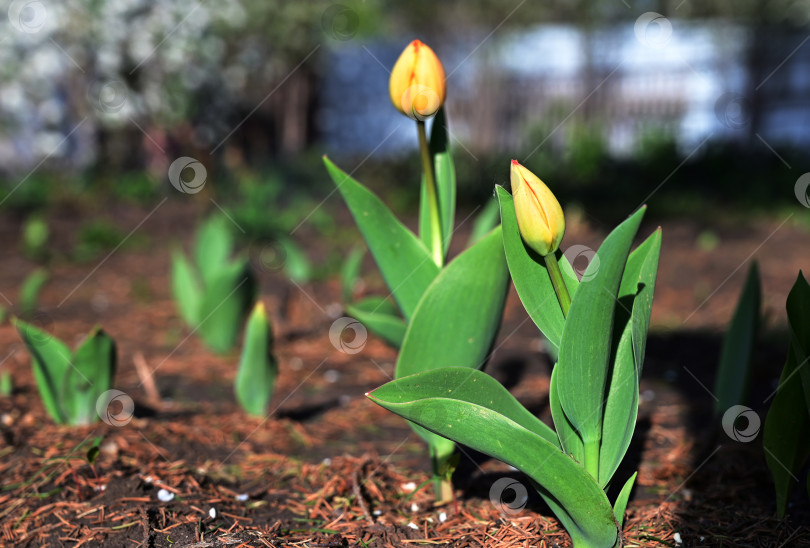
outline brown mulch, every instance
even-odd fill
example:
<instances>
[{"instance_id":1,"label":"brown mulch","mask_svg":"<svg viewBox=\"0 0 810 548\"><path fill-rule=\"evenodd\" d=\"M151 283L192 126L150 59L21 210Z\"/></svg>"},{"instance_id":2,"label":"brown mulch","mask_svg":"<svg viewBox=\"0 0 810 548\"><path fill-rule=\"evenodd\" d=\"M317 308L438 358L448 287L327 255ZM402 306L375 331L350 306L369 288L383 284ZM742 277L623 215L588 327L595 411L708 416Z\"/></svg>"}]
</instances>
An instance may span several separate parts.
<instances>
[{"instance_id":1,"label":"brown mulch","mask_svg":"<svg viewBox=\"0 0 810 548\"><path fill-rule=\"evenodd\" d=\"M425 448L402 420L366 401L362 394L390 379L397 354L372 337L358 355L335 351L326 336L332 321L341 315L339 283L334 278L296 287L276 272L260 271L263 298L273 316L281 369L269 416L251 418L238 411L231 392L237 355L214 356L180 324L168 293L169 239L183 226L186 241L193 219L172 203L143 226L153 247L112 254L81 286L81 282L103 257L87 266L57 261L42 298L42 319L56 335L71 343L98 321L116 338L120 355L116 386L136 400L135 418L121 428L100 424L78 428L52 425L39 401L27 357L12 326L0 324L0 348L15 382L14 396L0 399L0 546L214 547L219 546L410 546L415 545L568 547L571 542L549 510L531 493L527 507L511 516L489 498L489 488L499 477L511 476L531 489L528 479L506 466L466 450L456 477L456 502L435 509L429 484L413 491L428 479ZM719 229L723 248L709 252L695 247L699 228L683 223L664 227L665 238L637 432L618 480L640 471L624 527L626 546L810 546L810 504L797 493L788 519L776 520L772 490L759 443L742 444L718 434L711 408L713 401L698 381L710 387L720 342L717 332L729 318L746 269L729 276L765 238L770 244L756 253L762 261L766 312L777 327L788 289L800 267L808 270L804 229L764 221L741 230ZM549 361L537 333L512 292L490 372L533 411L546 420ZM762 366L755 392L759 402L766 397L783 359L781 344L759 348L757 360ZM33 265L12 250L0 275L2 293L13 301L20 281ZM567 240L595 246L604 235L584 223L570 227ZM141 220L143 212L127 211L115 216L127 232ZM322 255L324 242L312 239L310 255ZM98 438L98 457L91 465L86 456ZM0 231L12 235L18 226L4 219ZM66 220L63 237L76 227ZM161 489L171 500L159 500Z\"/></svg>"}]
</instances>

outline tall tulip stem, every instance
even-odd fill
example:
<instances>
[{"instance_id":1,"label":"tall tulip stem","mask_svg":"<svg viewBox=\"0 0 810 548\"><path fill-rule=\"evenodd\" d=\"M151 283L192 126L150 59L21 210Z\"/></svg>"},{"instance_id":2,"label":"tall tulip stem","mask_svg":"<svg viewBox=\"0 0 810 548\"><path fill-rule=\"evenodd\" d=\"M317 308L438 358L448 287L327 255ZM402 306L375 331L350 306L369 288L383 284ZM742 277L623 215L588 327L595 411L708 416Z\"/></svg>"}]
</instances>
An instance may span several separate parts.
<instances>
[{"instance_id":1,"label":"tall tulip stem","mask_svg":"<svg viewBox=\"0 0 810 548\"><path fill-rule=\"evenodd\" d=\"M442 266L444 257L439 207L437 189L435 181L433 162L430 154L426 132L425 122L422 120L417 120L417 124L422 163L425 176L430 224L431 234L431 250L434 261L440 268Z\"/></svg>"},{"instance_id":2,"label":"tall tulip stem","mask_svg":"<svg viewBox=\"0 0 810 548\"><path fill-rule=\"evenodd\" d=\"M544 256L545 263L554 289L561 307L564 318L567 317L571 303L571 299L566 286L554 251Z\"/></svg>"}]
</instances>

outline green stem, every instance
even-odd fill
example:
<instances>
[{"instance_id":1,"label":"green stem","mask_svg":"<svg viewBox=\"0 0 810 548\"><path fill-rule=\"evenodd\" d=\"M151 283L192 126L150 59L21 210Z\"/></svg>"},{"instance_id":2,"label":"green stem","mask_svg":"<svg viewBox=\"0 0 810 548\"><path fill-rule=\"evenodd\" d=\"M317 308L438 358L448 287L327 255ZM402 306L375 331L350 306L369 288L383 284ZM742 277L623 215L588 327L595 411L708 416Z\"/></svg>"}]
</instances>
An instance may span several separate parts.
<instances>
[{"instance_id":1,"label":"green stem","mask_svg":"<svg viewBox=\"0 0 810 548\"><path fill-rule=\"evenodd\" d=\"M596 441L584 442L585 460L584 464L587 471L598 481L599 467L600 440L594 440Z\"/></svg>"},{"instance_id":2,"label":"green stem","mask_svg":"<svg viewBox=\"0 0 810 548\"><path fill-rule=\"evenodd\" d=\"M564 318L567 318L571 303L571 299L564 281L561 272L555 253L556 252L552 252L544 256L544 258L551 281L561 307Z\"/></svg>"},{"instance_id":3,"label":"green stem","mask_svg":"<svg viewBox=\"0 0 810 548\"><path fill-rule=\"evenodd\" d=\"M425 126L425 122L421 120L417 120L421 157L425 176L432 241L431 250L434 261L440 268L443 263L443 247L440 218L437 190L435 180L433 164L429 150Z\"/></svg>"},{"instance_id":4,"label":"green stem","mask_svg":"<svg viewBox=\"0 0 810 548\"><path fill-rule=\"evenodd\" d=\"M442 462L431 446L430 452L433 476L435 500L436 504L443 504L452 500L453 494L452 484L447 475L442 473Z\"/></svg>"}]
</instances>

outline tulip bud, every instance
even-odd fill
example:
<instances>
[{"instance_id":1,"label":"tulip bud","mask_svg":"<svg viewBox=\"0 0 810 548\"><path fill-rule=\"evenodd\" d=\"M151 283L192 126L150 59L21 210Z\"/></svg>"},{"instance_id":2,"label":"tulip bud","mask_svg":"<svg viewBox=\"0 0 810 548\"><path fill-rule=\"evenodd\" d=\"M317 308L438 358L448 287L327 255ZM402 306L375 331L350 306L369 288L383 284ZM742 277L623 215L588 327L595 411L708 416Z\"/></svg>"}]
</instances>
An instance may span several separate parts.
<instances>
[{"instance_id":1,"label":"tulip bud","mask_svg":"<svg viewBox=\"0 0 810 548\"><path fill-rule=\"evenodd\" d=\"M404 114L416 120L424 120L434 115L443 104L446 93L445 74L442 64L431 48L418 40L414 40L405 49L393 67L389 83L389 91L392 102L397 109Z\"/></svg>"},{"instance_id":2,"label":"tulip bud","mask_svg":"<svg viewBox=\"0 0 810 548\"><path fill-rule=\"evenodd\" d=\"M564 235L565 225L562 208L553 194L545 184L535 175L515 160L511 162L511 184L514 204L518 224L521 235L526 244L543 257L557 250Z\"/></svg>"}]
</instances>

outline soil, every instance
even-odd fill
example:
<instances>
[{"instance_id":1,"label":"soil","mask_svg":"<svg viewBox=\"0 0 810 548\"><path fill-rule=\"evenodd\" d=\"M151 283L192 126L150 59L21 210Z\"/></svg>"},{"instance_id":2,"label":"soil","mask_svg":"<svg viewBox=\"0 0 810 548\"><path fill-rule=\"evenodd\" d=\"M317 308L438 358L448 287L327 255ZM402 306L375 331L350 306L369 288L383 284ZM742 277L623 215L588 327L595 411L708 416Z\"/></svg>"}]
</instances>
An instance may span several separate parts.
<instances>
[{"instance_id":1,"label":"soil","mask_svg":"<svg viewBox=\"0 0 810 548\"><path fill-rule=\"evenodd\" d=\"M136 228L142 244L110 250L81 265L65 259L76 240L83 215L64 211L52 217L51 277L32 320L71 344L98 323L117 340L119 365L114 385L135 401L134 417L117 427L102 422L86 427L54 426L40 402L24 346L8 321L0 326L0 355L15 384L12 396L0 398L0 544L7 546L215 547L236 546L570 546L568 537L540 498L531 494L526 508L510 513L488 493L495 480L508 476L530 488L529 479L505 465L465 448L455 478L455 503L433 507L425 447L403 420L366 400L363 394L391 379L397 353L372 335L355 355L332 347L328 334L333 321L343 315L338 276L304 284L289 281L277 266L253 261L274 326L280 372L269 415L250 418L236 406L232 391L238 355L215 356L181 322L170 297L169 270L171 241L190 242L196 218L181 201L169 200L155 209L117 206L104 213L126 234ZM767 330L756 349L754 390L748 403L763 419L785 357L784 301L798 271L810 267L807 229L783 219L760 219L737 225L702 226L690 221L667 222L643 380L641 408L634 441L617 479L640 471L624 525L625 546L810 546L808 493L795 492L787 519L776 519L774 497L760 440L744 444L725 435L714 415L711 389L722 337L752 258L760 262ZM512 290L494 355L487 370L542 419L551 420L546 398L551 363L537 331ZM0 219L3 245L0 291L13 311L22 278L36 266L18 248L20 222L10 217ZM563 248L576 243L596 248L607 230L593 219L571 219ZM296 236L313 259L325 256L330 241L305 227ZM381 283L367 257L367 282L359 293L381 293ZM344 211L336 208L340 226L352 226ZM100 452L92 465L86 455L95 443Z\"/></svg>"}]
</instances>

